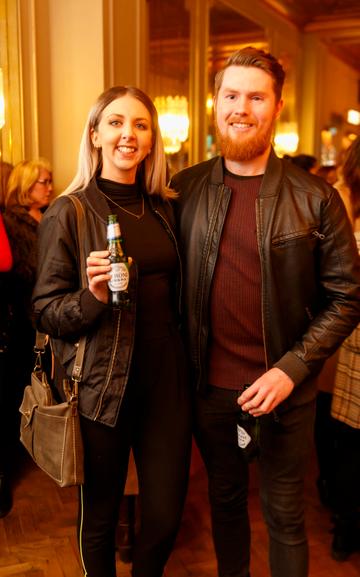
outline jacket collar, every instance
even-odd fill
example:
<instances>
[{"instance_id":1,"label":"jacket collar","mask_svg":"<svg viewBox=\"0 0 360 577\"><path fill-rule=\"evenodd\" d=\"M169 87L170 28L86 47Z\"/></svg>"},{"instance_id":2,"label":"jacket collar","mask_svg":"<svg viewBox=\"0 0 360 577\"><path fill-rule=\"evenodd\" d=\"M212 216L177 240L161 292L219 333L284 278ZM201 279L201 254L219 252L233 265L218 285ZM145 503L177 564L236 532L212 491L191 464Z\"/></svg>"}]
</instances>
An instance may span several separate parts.
<instances>
[{"instance_id":1,"label":"jacket collar","mask_svg":"<svg viewBox=\"0 0 360 577\"><path fill-rule=\"evenodd\" d=\"M35 229L39 226L39 222L30 215L28 210L24 206L18 205L14 205L5 209L5 217L16 218L20 221L25 222L29 225Z\"/></svg>"},{"instance_id":2,"label":"jacket collar","mask_svg":"<svg viewBox=\"0 0 360 577\"><path fill-rule=\"evenodd\" d=\"M278 157L275 153L272 147L269 158L264 175L259 194L260 197L268 197L276 195L283 177L283 160Z\"/></svg>"},{"instance_id":3,"label":"jacket collar","mask_svg":"<svg viewBox=\"0 0 360 577\"><path fill-rule=\"evenodd\" d=\"M260 197L265 197L274 196L280 184L283 174L283 161L277 157L272 146L261 187L260 192ZM224 168L223 157L217 156L209 162L213 163L211 171L210 182L215 185L221 185L224 181Z\"/></svg>"},{"instance_id":4,"label":"jacket collar","mask_svg":"<svg viewBox=\"0 0 360 577\"><path fill-rule=\"evenodd\" d=\"M93 178L90 182L86 189L79 192L79 196L83 198L90 210L96 214L96 216L106 224L109 212L109 208L105 198L102 194L98 187L96 182L96 178Z\"/></svg>"}]
</instances>

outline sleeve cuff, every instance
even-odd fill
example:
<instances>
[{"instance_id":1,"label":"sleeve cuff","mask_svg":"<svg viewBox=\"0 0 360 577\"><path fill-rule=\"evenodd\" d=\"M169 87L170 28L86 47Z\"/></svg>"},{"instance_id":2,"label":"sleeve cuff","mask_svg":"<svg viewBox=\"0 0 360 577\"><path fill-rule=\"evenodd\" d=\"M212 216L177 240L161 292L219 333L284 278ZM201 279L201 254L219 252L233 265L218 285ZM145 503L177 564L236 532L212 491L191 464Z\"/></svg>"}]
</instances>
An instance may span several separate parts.
<instances>
[{"instance_id":1,"label":"sleeve cuff","mask_svg":"<svg viewBox=\"0 0 360 577\"><path fill-rule=\"evenodd\" d=\"M299 384L306 378L309 376L310 372L308 368L304 362L296 355L293 352L289 351L276 363L273 366L278 368L285 372L292 380L294 382L295 386Z\"/></svg>"},{"instance_id":2,"label":"sleeve cuff","mask_svg":"<svg viewBox=\"0 0 360 577\"><path fill-rule=\"evenodd\" d=\"M96 299L87 287L82 293L80 299L80 305L83 315L86 320L90 325L97 320L100 315L108 308L108 305L103 303Z\"/></svg>"}]
</instances>

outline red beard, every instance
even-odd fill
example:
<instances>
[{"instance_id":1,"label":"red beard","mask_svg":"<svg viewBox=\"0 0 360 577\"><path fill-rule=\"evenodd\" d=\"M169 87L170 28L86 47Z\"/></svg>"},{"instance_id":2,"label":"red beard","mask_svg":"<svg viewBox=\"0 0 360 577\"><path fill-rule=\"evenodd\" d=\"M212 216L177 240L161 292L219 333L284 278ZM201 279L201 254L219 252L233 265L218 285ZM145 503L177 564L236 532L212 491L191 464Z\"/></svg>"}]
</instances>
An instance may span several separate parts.
<instances>
[{"instance_id":1,"label":"red beard","mask_svg":"<svg viewBox=\"0 0 360 577\"><path fill-rule=\"evenodd\" d=\"M262 155L268 148L271 142L274 123L273 122L266 131L252 136L244 136L239 135L239 140L235 140L229 136L221 134L219 130L216 121L215 123L217 140L222 156L227 159L233 161L249 161Z\"/></svg>"}]
</instances>

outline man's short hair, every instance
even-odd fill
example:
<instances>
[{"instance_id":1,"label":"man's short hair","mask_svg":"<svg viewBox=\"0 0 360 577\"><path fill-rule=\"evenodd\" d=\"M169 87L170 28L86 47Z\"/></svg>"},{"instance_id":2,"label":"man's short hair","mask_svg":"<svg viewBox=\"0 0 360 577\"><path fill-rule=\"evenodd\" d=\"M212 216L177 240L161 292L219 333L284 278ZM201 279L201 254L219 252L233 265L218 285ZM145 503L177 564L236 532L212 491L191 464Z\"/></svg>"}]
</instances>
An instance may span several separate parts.
<instances>
[{"instance_id":1,"label":"man's short hair","mask_svg":"<svg viewBox=\"0 0 360 577\"><path fill-rule=\"evenodd\" d=\"M285 77L285 72L279 61L269 53L251 46L249 46L236 51L229 57L224 66L215 76L215 99L221 87L225 70L231 66L236 66L255 67L261 69L272 77L274 82L274 90L277 101L280 101Z\"/></svg>"}]
</instances>

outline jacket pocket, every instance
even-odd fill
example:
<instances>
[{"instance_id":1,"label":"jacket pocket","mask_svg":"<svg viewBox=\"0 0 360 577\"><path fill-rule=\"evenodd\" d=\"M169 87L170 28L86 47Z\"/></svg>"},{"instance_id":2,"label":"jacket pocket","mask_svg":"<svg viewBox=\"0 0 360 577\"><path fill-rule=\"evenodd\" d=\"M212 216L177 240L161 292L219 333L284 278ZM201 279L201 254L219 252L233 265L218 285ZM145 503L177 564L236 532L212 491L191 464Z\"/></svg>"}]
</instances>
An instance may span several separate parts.
<instances>
[{"instance_id":1,"label":"jacket pocket","mask_svg":"<svg viewBox=\"0 0 360 577\"><path fill-rule=\"evenodd\" d=\"M295 243L300 243L306 241L312 244L316 242L325 238L323 234L318 231L318 227L314 226L314 227L309 228L282 234L273 237L272 242L272 246L276 247L280 247Z\"/></svg>"}]
</instances>

